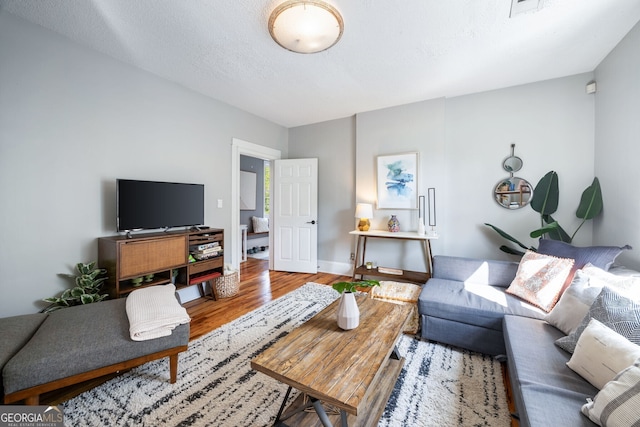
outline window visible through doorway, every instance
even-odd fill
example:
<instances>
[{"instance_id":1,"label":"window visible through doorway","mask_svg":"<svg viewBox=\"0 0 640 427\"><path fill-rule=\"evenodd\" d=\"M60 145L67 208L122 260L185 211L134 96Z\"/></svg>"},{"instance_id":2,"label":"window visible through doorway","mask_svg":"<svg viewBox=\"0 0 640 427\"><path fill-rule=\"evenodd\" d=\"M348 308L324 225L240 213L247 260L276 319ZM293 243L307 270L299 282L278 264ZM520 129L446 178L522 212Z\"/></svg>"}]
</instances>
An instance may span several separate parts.
<instances>
[{"instance_id":1,"label":"window visible through doorway","mask_svg":"<svg viewBox=\"0 0 640 427\"><path fill-rule=\"evenodd\" d=\"M270 162L265 160L264 165L264 217L268 217L270 212Z\"/></svg>"}]
</instances>

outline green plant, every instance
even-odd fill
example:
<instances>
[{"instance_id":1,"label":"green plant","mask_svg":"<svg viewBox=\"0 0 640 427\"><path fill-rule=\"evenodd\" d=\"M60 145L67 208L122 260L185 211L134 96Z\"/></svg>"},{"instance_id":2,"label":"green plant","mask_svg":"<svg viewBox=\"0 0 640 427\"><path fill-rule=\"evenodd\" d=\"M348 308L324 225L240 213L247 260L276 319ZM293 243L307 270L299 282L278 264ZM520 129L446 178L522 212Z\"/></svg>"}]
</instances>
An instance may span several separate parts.
<instances>
[{"instance_id":1,"label":"green plant","mask_svg":"<svg viewBox=\"0 0 640 427\"><path fill-rule=\"evenodd\" d=\"M540 214L540 227L530 233L530 238L539 238L546 235L550 239L571 243L577 232L587 220L593 219L601 213L603 206L602 195L599 181L596 176L591 185L583 191L575 216L582 220L574 232L570 236L551 215L557 211L559 201L558 174L554 171L550 171L541 178L534 190L530 205L532 209ZM491 224L484 223L504 238L514 243L523 249L536 251L535 247L528 247L499 228ZM506 253L523 256L525 252L503 244L499 249Z\"/></svg>"},{"instance_id":2,"label":"green plant","mask_svg":"<svg viewBox=\"0 0 640 427\"><path fill-rule=\"evenodd\" d=\"M332 287L341 294L345 292L355 292L356 287L371 287L380 285L379 281L373 280L360 280L362 281L350 282L346 282L346 281L334 283Z\"/></svg>"},{"instance_id":3,"label":"green plant","mask_svg":"<svg viewBox=\"0 0 640 427\"><path fill-rule=\"evenodd\" d=\"M45 308L42 312L50 312L62 308L83 304L87 304L101 301L108 298L108 294L100 294L100 290L107 277L99 277L106 273L105 269L96 268L96 261L88 263L77 263L76 268L78 274L59 274L62 276L73 280L75 287L64 290L60 297L52 297L43 299L43 301L51 303L51 305Z\"/></svg>"}]
</instances>

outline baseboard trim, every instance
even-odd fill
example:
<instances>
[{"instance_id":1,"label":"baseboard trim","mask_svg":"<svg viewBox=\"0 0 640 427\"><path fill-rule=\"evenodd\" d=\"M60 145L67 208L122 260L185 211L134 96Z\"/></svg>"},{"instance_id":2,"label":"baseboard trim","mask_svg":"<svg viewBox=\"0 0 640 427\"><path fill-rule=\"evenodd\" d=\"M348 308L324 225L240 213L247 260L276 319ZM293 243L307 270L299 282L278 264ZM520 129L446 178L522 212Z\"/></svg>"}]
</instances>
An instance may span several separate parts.
<instances>
[{"instance_id":1,"label":"baseboard trim","mask_svg":"<svg viewBox=\"0 0 640 427\"><path fill-rule=\"evenodd\" d=\"M343 263L331 261L318 260L318 271L322 272L340 275L352 276L353 270L353 265L350 263Z\"/></svg>"}]
</instances>

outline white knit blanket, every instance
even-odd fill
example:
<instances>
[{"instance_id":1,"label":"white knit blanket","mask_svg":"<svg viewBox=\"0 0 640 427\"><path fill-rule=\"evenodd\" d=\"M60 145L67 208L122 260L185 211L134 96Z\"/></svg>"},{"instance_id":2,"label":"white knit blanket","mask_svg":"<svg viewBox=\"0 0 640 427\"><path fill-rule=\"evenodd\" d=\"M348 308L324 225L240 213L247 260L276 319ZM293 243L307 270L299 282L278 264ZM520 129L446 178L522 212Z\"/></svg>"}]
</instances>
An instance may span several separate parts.
<instances>
[{"instance_id":1,"label":"white knit blanket","mask_svg":"<svg viewBox=\"0 0 640 427\"><path fill-rule=\"evenodd\" d=\"M170 335L178 325L187 323L191 320L185 308L180 305L175 295L175 287L172 283L135 290L126 299L126 310L130 324L130 335L132 340L139 341L152 339Z\"/></svg>"}]
</instances>

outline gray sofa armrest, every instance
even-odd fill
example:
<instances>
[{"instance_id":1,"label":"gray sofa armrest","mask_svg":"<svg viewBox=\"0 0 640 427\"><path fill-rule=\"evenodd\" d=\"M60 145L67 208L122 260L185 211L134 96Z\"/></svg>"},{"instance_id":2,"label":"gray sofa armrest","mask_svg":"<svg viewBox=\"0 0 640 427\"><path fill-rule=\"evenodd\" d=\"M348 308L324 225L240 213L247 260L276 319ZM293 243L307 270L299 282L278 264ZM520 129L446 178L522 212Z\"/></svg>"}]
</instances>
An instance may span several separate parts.
<instances>
[{"instance_id":1,"label":"gray sofa armrest","mask_svg":"<svg viewBox=\"0 0 640 427\"><path fill-rule=\"evenodd\" d=\"M514 262L494 260L488 260L437 255L433 257L433 277L442 279L495 286L504 287L508 287L515 277L519 263Z\"/></svg>"}]
</instances>

